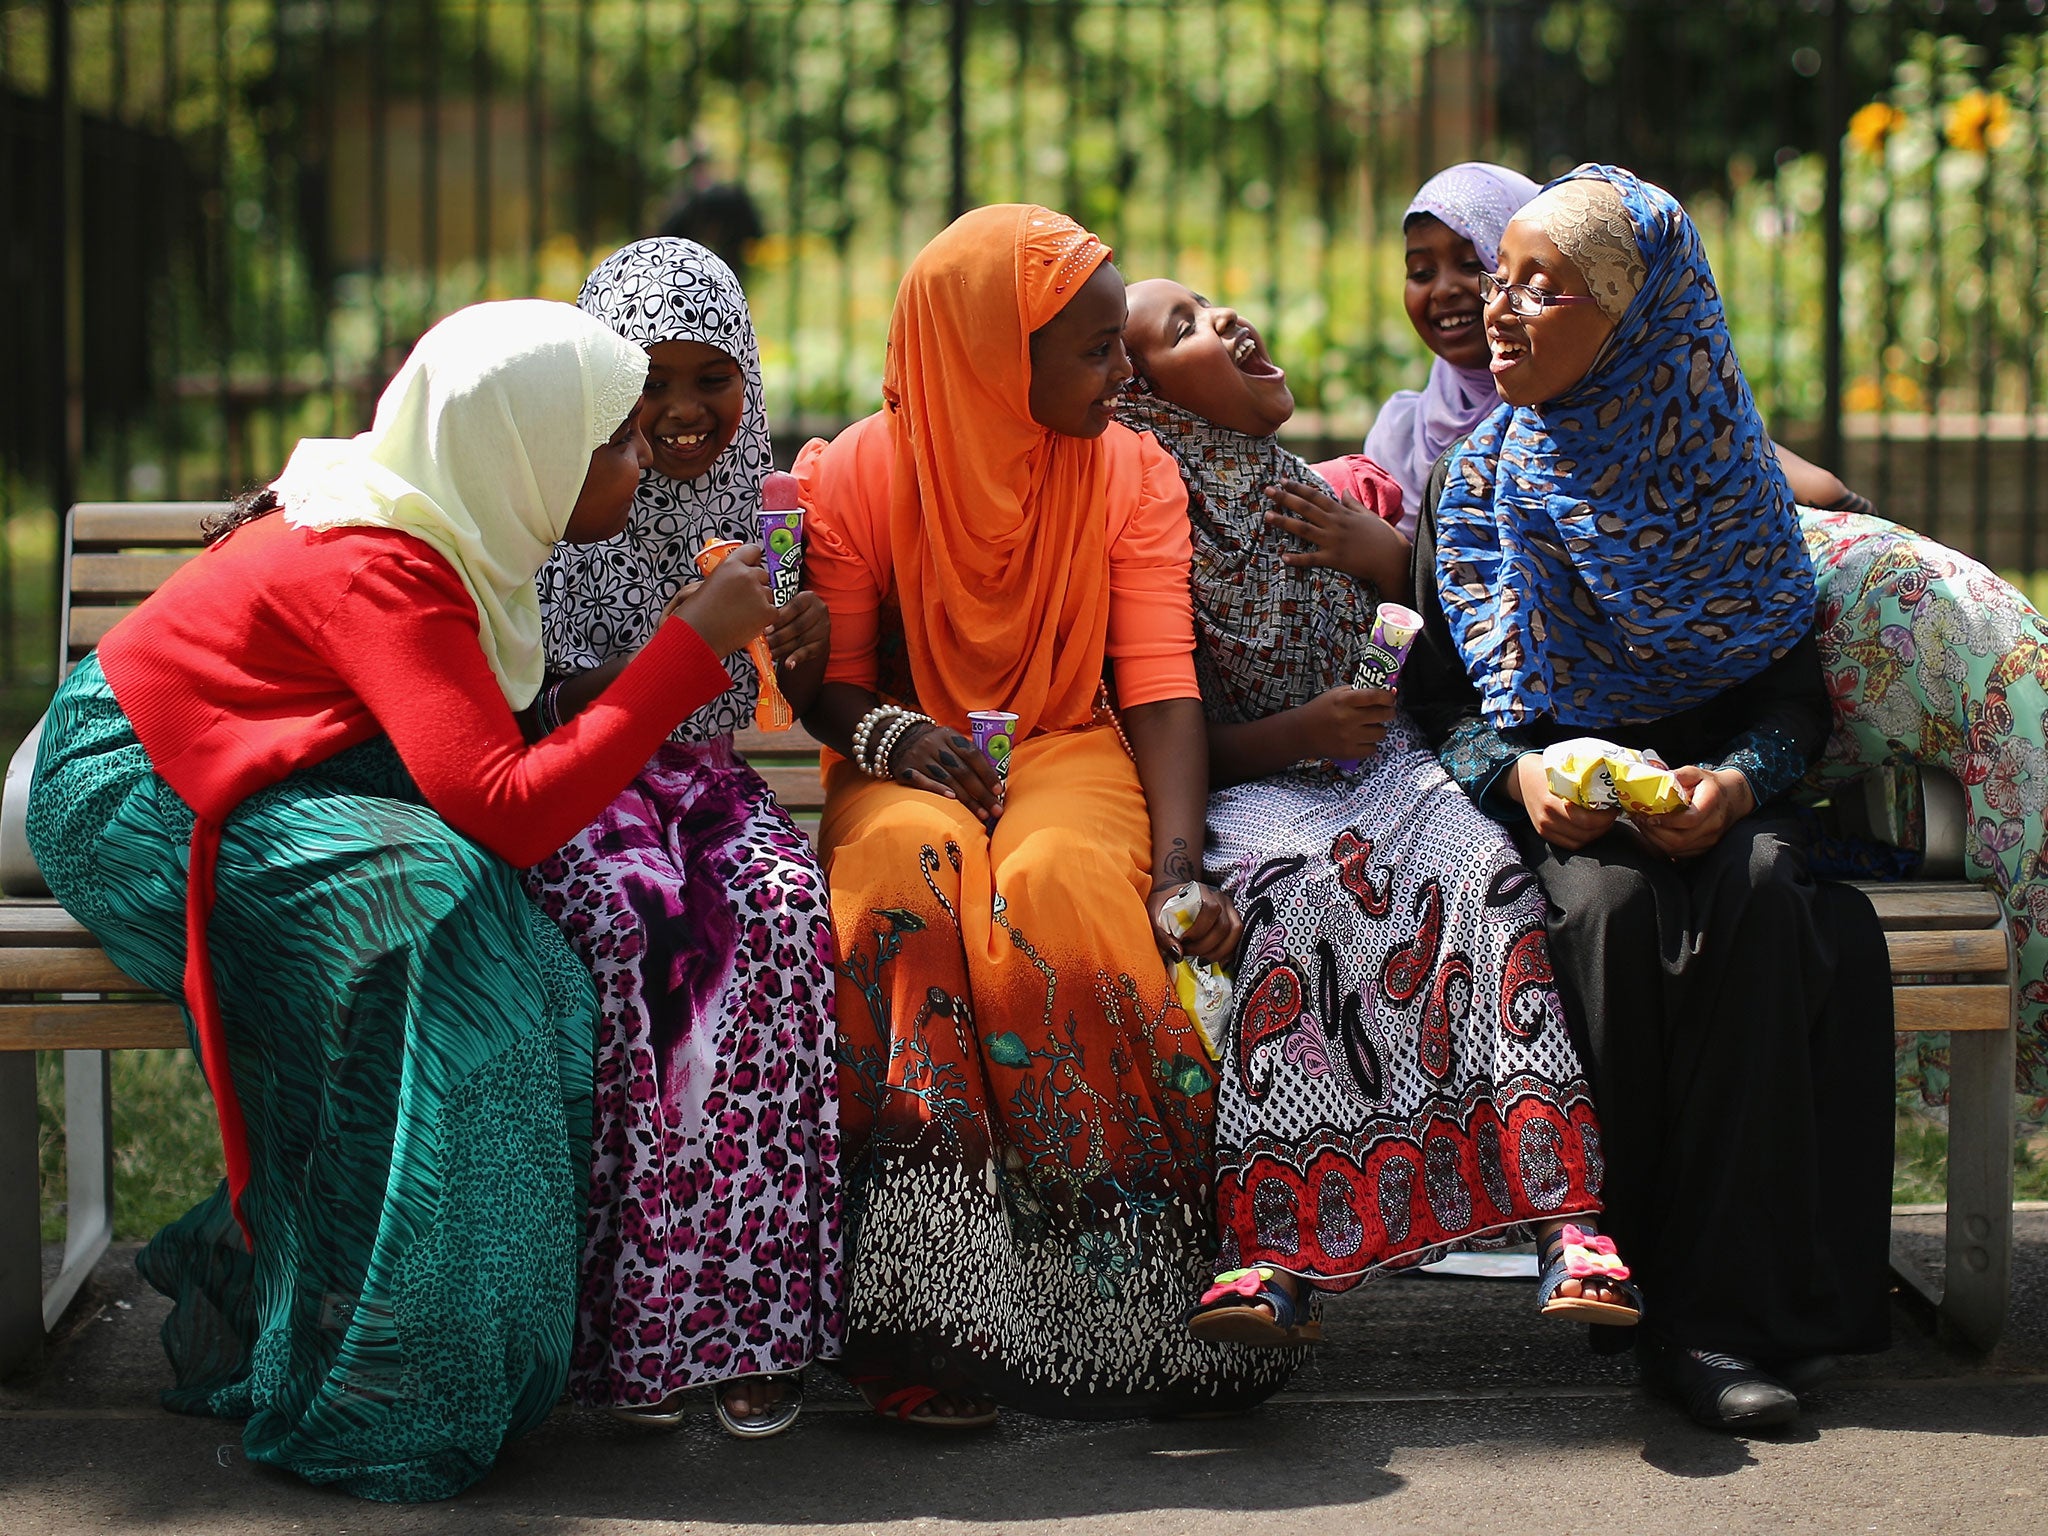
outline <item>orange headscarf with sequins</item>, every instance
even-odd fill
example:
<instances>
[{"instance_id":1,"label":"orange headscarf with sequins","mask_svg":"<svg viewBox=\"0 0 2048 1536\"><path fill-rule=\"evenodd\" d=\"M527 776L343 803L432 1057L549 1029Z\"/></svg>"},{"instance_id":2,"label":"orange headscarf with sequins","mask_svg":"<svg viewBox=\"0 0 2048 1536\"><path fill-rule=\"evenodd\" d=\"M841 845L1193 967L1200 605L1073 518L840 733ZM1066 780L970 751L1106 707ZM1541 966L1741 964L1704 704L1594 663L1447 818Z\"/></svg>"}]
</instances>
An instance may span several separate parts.
<instances>
[{"instance_id":1,"label":"orange headscarf with sequins","mask_svg":"<svg viewBox=\"0 0 2048 1536\"><path fill-rule=\"evenodd\" d=\"M920 707L959 729L971 709L1007 709L1019 715L1018 734L1074 727L1089 719L1101 673L1110 610L1104 500L1117 455L1139 455L1139 439L1113 426L1102 438L1082 439L1052 433L1029 415L1030 335L1060 312L1111 251L1065 215L1031 205L994 205L965 214L922 249L900 286L891 322L884 397L895 447L889 538L905 636Z\"/></svg>"}]
</instances>

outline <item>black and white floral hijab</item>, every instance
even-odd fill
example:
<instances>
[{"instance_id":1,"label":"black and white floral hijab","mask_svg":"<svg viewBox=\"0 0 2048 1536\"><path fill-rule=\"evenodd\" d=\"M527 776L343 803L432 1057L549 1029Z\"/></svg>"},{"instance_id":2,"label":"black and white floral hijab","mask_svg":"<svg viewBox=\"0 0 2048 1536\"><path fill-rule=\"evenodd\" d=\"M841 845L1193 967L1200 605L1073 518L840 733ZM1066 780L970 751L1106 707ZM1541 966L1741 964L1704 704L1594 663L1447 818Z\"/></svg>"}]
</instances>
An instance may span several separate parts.
<instances>
[{"instance_id":1,"label":"black and white floral hijab","mask_svg":"<svg viewBox=\"0 0 2048 1536\"><path fill-rule=\"evenodd\" d=\"M711 251L687 239L659 238L638 241L612 254L589 275L578 298L578 307L644 348L675 339L707 343L733 358L745 375L745 398L740 429L706 474L688 482L672 480L651 467L643 473L626 531L599 544L558 546L538 578L547 666L551 676L584 670L637 650L651 637L666 603L695 572L694 555L709 540L757 540L761 484L773 467L756 338L743 291L727 265ZM752 722L759 683L743 650L727 661L736 685L681 724L672 740L705 741L743 729Z\"/></svg>"}]
</instances>

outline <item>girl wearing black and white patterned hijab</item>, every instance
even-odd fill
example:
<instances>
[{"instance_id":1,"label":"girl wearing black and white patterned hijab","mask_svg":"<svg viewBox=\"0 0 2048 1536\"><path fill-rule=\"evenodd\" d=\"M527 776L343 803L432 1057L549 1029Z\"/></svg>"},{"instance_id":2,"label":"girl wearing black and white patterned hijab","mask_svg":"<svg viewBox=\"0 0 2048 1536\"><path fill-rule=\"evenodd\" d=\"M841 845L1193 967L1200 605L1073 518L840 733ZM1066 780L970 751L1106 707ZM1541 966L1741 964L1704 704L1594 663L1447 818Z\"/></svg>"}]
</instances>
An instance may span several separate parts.
<instances>
[{"instance_id":1,"label":"girl wearing black and white patterned hijab","mask_svg":"<svg viewBox=\"0 0 2048 1536\"><path fill-rule=\"evenodd\" d=\"M743 290L723 260L688 239L658 238L638 241L611 255L589 275L578 298L579 307L652 354L666 342L693 343L679 369L654 367L641 418L656 461L643 475L628 527L619 537L593 545L559 547L539 576L548 672L552 677L586 671L634 653L650 637L678 587L696 577L694 556L708 541L757 539L761 483L773 466L756 339ZM674 740L703 741L744 729L751 722L759 685L750 661L740 652L728 662L736 686L682 724ZM663 383L673 392L699 394L709 411L663 414ZM665 424L688 430L662 441L656 434Z\"/></svg>"},{"instance_id":2,"label":"girl wearing black and white patterned hijab","mask_svg":"<svg viewBox=\"0 0 2048 1536\"><path fill-rule=\"evenodd\" d=\"M758 682L742 655L727 662L738 686L686 721L592 825L528 873L527 888L590 969L603 1010L593 1076L594 1148L569 1389L576 1401L663 1426L680 1421L679 1394L710 1387L715 1415L731 1433L753 1439L787 1428L802 1402L801 1369L839 1354L844 1326L832 944L826 886L810 844L731 740L752 718ZM649 355L637 421L652 450L625 532L603 543L558 549L539 577L548 681L538 699L539 726L549 731L579 710L653 633L707 541L757 539L760 489L772 463L756 344L743 293L723 261L685 239L641 240L609 257L587 279L579 305ZM768 639L794 703L822 676L830 618L819 596L803 591L778 613Z\"/></svg>"}]
</instances>

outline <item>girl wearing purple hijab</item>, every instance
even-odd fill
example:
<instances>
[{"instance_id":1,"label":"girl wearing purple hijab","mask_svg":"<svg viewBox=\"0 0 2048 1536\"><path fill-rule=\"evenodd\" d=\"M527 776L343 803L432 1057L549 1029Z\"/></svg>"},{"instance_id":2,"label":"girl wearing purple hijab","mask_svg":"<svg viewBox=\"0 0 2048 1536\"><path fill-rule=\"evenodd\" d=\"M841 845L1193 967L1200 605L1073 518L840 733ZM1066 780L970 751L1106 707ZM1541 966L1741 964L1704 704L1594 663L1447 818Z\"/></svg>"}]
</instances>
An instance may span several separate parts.
<instances>
[{"instance_id":1,"label":"girl wearing purple hijab","mask_svg":"<svg viewBox=\"0 0 2048 1536\"><path fill-rule=\"evenodd\" d=\"M1402 487L1401 532L1412 537L1424 489L1437 458L1501 403L1488 367L1490 355L1484 332L1478 278L1496 269L1498 240L1512 216L1540 190L1531 179L1498 164L1466 161L1442 171L1424 184L1404 214L1406 276L1404 303L1413 326L1435 355L1425 390L1395 392L1382 407L1365 442L1363 451Z\"/></svg>"}]
</instances>

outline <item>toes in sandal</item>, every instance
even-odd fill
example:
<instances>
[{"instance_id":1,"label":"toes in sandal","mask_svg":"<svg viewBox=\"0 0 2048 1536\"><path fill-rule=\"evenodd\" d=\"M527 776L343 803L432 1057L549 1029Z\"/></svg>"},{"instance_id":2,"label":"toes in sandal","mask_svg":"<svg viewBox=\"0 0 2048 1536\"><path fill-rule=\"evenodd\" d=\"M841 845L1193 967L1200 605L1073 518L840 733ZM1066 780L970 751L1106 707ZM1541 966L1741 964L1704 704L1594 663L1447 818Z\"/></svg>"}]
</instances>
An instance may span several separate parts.
<instances>
[{"instance_id":1,"label":"toes in sandal","mask_svg":"<svg viewBox=\"0 0 2048 1536\"><path fill-rule=\"evenodd\" d=\"M764 1373L759 1380L778 1383L783 1387L783 1397L756 1416L738 1417L726 1406L725 1391L733 1382L722 1383L712 1393L714 1413L720 1425L728 1435L742 1439L755 1439L775 1436L789 1429L801 1413L804 1401L804 1385L801 1373Z\"/></svg>"},{"instance_id":2,"label":"toes in sandal","mask_svg":"<svg viewBox=\"0 0 2048 1536\"><path fill-rule=\"evenodd\" d=\"M968 1430L990 1427L998 1422L999 1410L993 1403L983 1412L965 1415L950 1415L933 1412L930 1405L945 1394L938 1388L922 1383L892 1383L892 1378L880 1375L848 1376L850 1383L858 1388L872 1410L880 1416L923 1428L941 1430Z\"/></svg>"},{"instance_id":3,"label":"toes in sandal","mask_svg":"<svg viewBox=\"0 0 2048 1536\"><path fill-rule=\"evenodd\" d=\"M1320 1342L1321 1321L1305 1317L1306 1308L1277 1283L1276 1272L1267 1266L1258 1266L1221 1273L1186 1318L1191 1335L1206 1342L1278 1347Z\"/></svg>"},{"instance_id":4,"label":"toes in sandal","mask_svg":"<svg viewBox=\"0 0 2048 1536\"><path fill-rule=\"evenodd\" d=\"M1541 1315L1628 1328L1640 1322L1644 1309L1641 1291L1629 1280L1631 1269L1621 1261L1612 1238L1567 1223L1555 1239L1539 1277L1538 1304ZM1556 1294L1566 1279L1578 1279L1620 1294L1625 1300L1620 1303Z\"/></svg>"}]
</instances>

